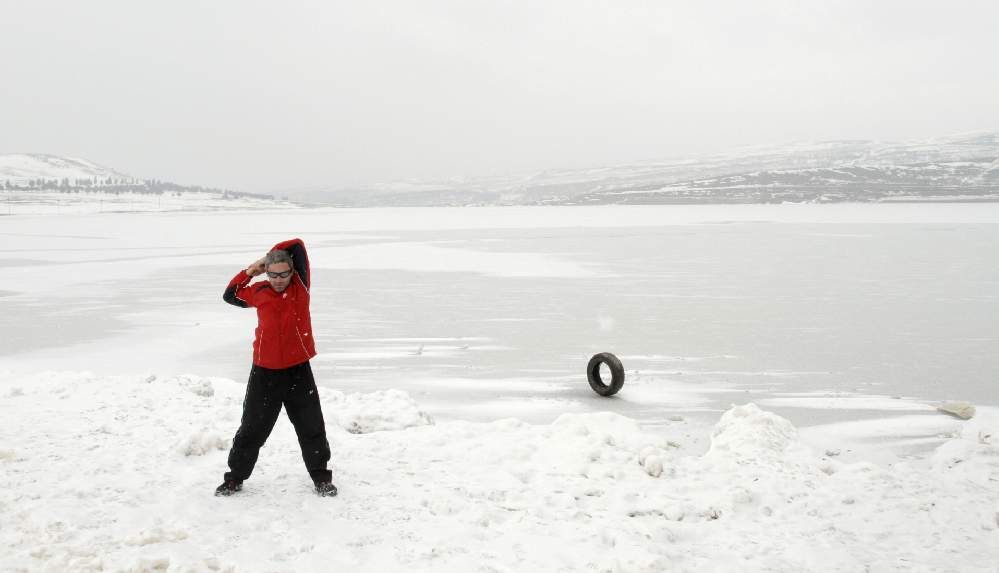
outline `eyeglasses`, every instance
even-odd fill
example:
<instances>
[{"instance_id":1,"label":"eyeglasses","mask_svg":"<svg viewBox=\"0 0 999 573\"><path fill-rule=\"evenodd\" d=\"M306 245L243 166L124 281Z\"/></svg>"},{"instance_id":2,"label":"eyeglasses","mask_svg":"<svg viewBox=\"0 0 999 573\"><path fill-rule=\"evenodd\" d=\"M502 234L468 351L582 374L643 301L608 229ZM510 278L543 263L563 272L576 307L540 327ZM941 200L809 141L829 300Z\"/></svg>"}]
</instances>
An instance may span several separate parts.
<instances>
[{"instance_id":1,"label":"eyeglasses","mask_svg":"<svg viewBox=\"0 0 999 573\"><path fill-rule=\"evenodd\" d=\"M293 271L289 269L289 270L281 272L275 272L267 271L266 273L269 278L287 278Z\"/></svg>"}]
</instances>

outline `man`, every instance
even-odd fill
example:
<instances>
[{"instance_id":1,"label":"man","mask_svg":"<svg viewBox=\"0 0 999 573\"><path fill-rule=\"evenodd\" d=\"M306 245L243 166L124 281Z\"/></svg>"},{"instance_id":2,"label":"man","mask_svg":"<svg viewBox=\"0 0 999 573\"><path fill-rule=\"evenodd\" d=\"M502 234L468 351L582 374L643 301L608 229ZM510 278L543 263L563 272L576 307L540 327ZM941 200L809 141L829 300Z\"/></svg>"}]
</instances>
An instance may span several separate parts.
<instances>
[{"instance_id":1,"label":"man","mask_svg":"<svg viewBox=\"0 0 999 573\"><path fill-rule=\"evenodd\" d=\"M278 417L283 403L296 432L306 467L320 496L331 497L338 493L331 481L332 474L327 466L330 454L319 397L309 360L316 355L309 311L310 268L304 243L298 238L277 244L266 256L238 273L229 283L223 295L225 301L237 307L256 307L258 320L253 347L253 361L244 401L241 422L228 457L229 472L225 473L224 481L215 491L216 495L229 496L241 490L243 481L250 477L258 456ZM251 278L266 272L268 281L250 284Z\"/></svg>"}]
</instances>

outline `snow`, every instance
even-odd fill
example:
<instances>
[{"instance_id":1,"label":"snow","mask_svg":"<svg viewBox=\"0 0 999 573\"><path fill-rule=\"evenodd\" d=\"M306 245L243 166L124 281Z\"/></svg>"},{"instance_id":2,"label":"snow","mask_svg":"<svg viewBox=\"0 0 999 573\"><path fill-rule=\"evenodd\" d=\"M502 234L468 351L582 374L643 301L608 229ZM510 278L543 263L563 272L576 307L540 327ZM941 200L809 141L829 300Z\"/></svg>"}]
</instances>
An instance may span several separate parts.
<instances>
[{"instance_id":1,"label":"snow","mask_svg":"<svg viewBox=\"0 0 999 573\"><path fill-rule=\"evenodd\" d=\"M999 554L995 499L999 468L999 448L993 439L999 417L979 415L933 454L931 464L880 466L870 461L846 463L812 452L789 421L751 404L731 407L714 425L706 452L691 445L681 422L651 434L632 419L609 412L565 414L549 424L528 424L512 418L480 423L456 421L435 424L420 415L417 404L402 392L350 396L321 392L325 412L341 424L328 424L341 496L324 500L312 494L289 422L280 420L245 491L229 499L210 495L224 468L228 444L239 415L243 384L217 378L141 376L107 377L85 372L44 372L31 376L0 376L0 391L7 397L0 405L0 505L5 515L0 534L4 570L254 571L335 569L377 571L644 571L681 570L718 571L993 570ZM363 421L371 432L352 433L343 420Z\"/></svg>"},{"instance_id":2,"label":"snow","mask_svg":"<svg viewBox=\"0 0 999 573\"><path fill-rule=\"evenodd\" d=\"M350 433L357 434L397 430L434 423L430 415L420 410L407 393L397 390L375 391L367 394L355 393L346 395L340 392L331 392L332 396L326 400L326 410L332 412L331 421Z\"/></svg>"},{"instance_id":3,"label":"snow","mask_svg":"<svg viewBox=\"0 0 999 573\"><path fill-rule=\"evenodd\" d=\"M0 255L8 272L0 296L4 337L0 361L0 571L248 571L994 571L999 558L999 408L984 390L969 421L943 414L908 374L874 375L879 363L963 360L973 374L992 371L993 327L971 328L996 305L990 260L999 205L797 206L730 207L289 210L21 215L0 218ZM312 493L292 427L282 415L244 491L231 498L214 497L240 417L254 317L221 304L220 287L265 247L296 234L307 239L316 277L313 318L322 335L316 369L340 496L323 500ZM785 344L829 332L837 323L813 320L816 306L851 310L846 333L861 339L845 367L821 360L837 349L833 343L795 361L775 362L764 353L779 326L789 328ZM596 351L614 351L625 363L627 381L620 395L606 400L588 391L583 366ZM906 348L941 330L959 342L936 353L892 354L876 343L894 337ZM882 276L860 265L841 281L828 248L871 257L873 269L896 263ZM863 317L904 299L905 329L880 322L867 340ZM955 371L936 382L956 402L977 389ZM729 317L726 312L755 304L767 312ZM719 242L735 252L689 249ZM953 245L978 245L952 261ZM781 246L801 243L808 256ZM756 240L761 251L736 249ZM898 262L914 259L916 275ZM754 288L777 295L754 299Z\"/></svg>"},{"instance_id":4,"label":"snow","mask_svg":"<svg viewBox=\"0 0 999 573\"><path fill-rule=\"evenodd\" d=\"M31 179L61 180L67 178L72 181L76 179L88 179L97 178L104 179L111 177L118 179L131 179L128 176L84 159L63 157L40 154L0 154L0 180L8 180L15 182Z\"/></svg>"},{"instance_id":5,"label":"snow","mask_svg":"<svg viewBox=\"0 0 999 573\"><path fill-rule=\"evenodd\" d=\"M227 196L222 192L194 192L190 191L155 193L92 191L65 193L54 191L19 191L10 190L0 193L0 215L71 215L155 213L186 211L220 211L264 209L272 210L295 209L299 208L291 203L261 197L239 196Z\"/></svg>"}]
</instances>

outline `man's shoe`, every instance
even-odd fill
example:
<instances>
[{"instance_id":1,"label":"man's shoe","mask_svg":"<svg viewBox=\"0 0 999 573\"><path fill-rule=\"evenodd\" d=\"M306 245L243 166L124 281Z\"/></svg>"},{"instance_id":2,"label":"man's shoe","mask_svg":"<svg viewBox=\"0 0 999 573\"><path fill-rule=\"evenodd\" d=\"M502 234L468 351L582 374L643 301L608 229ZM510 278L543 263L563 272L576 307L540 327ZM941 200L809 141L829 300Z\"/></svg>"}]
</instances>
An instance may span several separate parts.
<instances>
[{"instance_id":1,"label":"man's shoe","mask_svg":"<svg viewBox=\"0 0 999 573\"><path fill-rule=\"evenodd\" d=\"M317 482L315 485L315 490L318 495L322 497L333 497L337 495L338 491L335 485L330 482Z\"/></svg>"},{"instance_id":2,"label":"man's shoe","mask_svg":"<svg viewBox=\"0 0 999 573\"><path fill-rule=\"evenodd\" d=\"M229 496L242 490L242 482L231 481L227 480L215 489L215 496Z\"/></svg>"}]
</instances>

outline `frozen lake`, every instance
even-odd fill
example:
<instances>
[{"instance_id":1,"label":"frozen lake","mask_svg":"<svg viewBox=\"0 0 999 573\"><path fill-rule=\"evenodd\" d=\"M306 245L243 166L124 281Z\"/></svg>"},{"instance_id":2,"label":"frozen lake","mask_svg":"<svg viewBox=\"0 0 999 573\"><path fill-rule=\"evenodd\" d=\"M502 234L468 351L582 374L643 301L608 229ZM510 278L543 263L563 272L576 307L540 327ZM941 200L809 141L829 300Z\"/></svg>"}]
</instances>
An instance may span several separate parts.
<instances>
[{"instance_id":1,"label":"frozen lake","mask_svg":"<svg viewBox=\"0 0 999 573\"><path fill-rule=\"evenodd\" d=\"M0 298L0 325L6 334L0 357L10 370L70 369L114 373L195 373L245 379L254 315L222 303L220 294L231 276L277 241L299 235L307 242L314 269L313 314L320 356L314 361L320 385L347 391L405 389L436 417L486 420L510 416L545 423L561 413L610 409L652 424L672 414L715 416L734 402L756 401L802 425L927 409L925 403L951 398L996 405L994 384L999 362L995 317L999 315L999 269L993 260L999 241L999 206L990 204L915 205L672 206L326 210L226 213L156 213L23 216L0 218L0 254L8 273ZM588 389L583 370L590 355L604 350L619 355L629 375L624 389L616 399L600 399Z\"/></svg>"}]
</instances>

